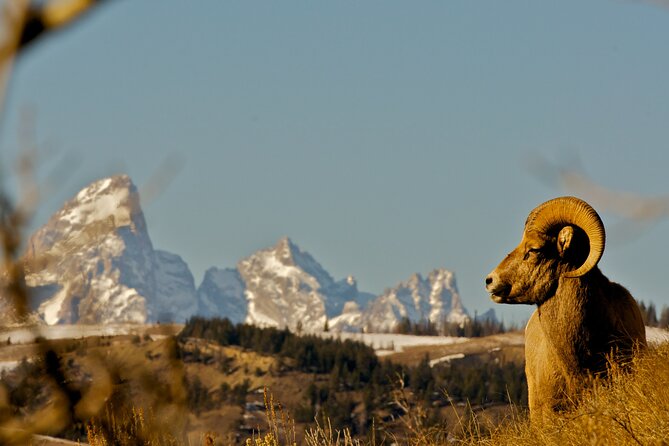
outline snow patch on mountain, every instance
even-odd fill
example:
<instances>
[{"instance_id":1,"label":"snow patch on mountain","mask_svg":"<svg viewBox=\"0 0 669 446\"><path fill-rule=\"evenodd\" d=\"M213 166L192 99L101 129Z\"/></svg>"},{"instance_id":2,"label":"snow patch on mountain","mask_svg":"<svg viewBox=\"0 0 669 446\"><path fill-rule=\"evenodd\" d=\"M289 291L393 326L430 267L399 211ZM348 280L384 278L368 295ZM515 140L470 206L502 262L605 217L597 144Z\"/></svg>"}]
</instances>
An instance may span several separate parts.
<instances>
[{"instance_id":1,"label":"snow patch on mountain","mask_svg":"<svg viewBox=\"0 0 669 446\"><path fill-rule=\"evenodd\" d=\"M52 325L59 323L59 313L62 305L64 301L67 296L67 289L62 289L52 298L42 303L39 308L39 312L42 316L44 320L47 324Z\"/></svg>"},{"instance_id":2,"label":"snow patch on mountain","mask_svg":"<svg viewBox=\"0 0 669 446\"><path fill-rule=\"evenodd\" d=\"M358 303L354 301L350 301L345 303L341 314L329 320L328 329L333 332L357 332L361 331L363 313Z\"/></svg>"}]
</instances>

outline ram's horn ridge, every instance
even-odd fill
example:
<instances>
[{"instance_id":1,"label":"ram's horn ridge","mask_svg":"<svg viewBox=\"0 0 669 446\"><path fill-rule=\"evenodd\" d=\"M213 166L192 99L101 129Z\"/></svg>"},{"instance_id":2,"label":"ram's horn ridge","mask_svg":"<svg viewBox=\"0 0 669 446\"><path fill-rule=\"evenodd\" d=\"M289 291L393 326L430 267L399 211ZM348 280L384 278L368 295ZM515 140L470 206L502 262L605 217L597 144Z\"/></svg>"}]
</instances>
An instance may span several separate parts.
<instances>
[{"instance_id":1,"label":"ram's horn ridge","mask_svg":"<svg viewBox=\"0 0 669 446\"><path fill-rule=\"evenodd\" d=\"M538 231L547 234L550 229L567 225L577 226L585 232L589 240L590 247L588 256L584 263L575 270L567 272L563 276L574 278L583 276L597 265L603 254L605 243L605 230L601 219L596 211L586 202L576 197L559 197L544 203L538 207L532 222L532 227Z\"/></svg>"}]
</instances>

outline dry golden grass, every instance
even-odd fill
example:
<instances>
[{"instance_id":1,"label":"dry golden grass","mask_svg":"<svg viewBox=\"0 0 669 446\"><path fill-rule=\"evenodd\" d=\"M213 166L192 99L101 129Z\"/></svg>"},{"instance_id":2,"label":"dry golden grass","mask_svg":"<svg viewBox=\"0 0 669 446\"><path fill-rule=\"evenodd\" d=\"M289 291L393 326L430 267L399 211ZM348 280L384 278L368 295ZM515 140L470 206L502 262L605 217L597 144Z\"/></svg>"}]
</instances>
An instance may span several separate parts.
<instances>
[{"instance_id":1,"label":"dry golden grass","mask_svg":"<svg viewBox=\"0 0 669 446\"><path fill-rule=\"evenodd\" d=\"M479 415L471 411L464 416L458 414L456 425L437 428L423 428L412 420L421 415L408 413L405 437L382 441L373 436L366 441L353 439L347 431L332 427L326 419L306 434L303 443L312 446L375 446L389 443L411 446L433 446L449 444L457 444L466 446L581 445L669 445L669 342L648 351L633 360L633 373L613 368L608 379L593 382L586 390L577 406L570 412L557 415L552 421L540 426L530 424L525 411L514 409L505 421L492 429ZM292 446L292 442L281 442L276 434L276 419L267 416L272 431L249 440L246 444L260 446Z\"/></svg>"},{"instance_id":2,"label":"dry golden grass","mask_svg":"<svg viewBox=\"0 0 669 446\"><path fill-rule=\"evenodd\" d=\"M627 373L619 369L613 369L609 379L595 383L589 387L576 408L570 412L558 415L550 422L541 426L530 425L526 417L517 416L503 424L487 438L468 438L461 442L466 445L578 445L582 444L595 445L669 445L669 344L666 343L652 349L633 360L633 373Z\"/></svg>"},{"instance_id":3,"label":"dry golden grass","mask_svg":"<svg viewBox=\"0 0 669 446\"><path fill-rule=\"evenodd\" d=\"M421 415L410 412L406 418L406 428L401 437L382 440L373 435L364 440L352 438L347 430L331 426L327 419L321 421L302 438L296 438L294 425L287 414L269 393L265 394L266 415L268 428L267 432L258 432L243 443L250 446L293 446L301 443L310 446L375 446L385 444L434 446L448 444L495 446L518 445L669 445L669 343L650 350L633 361L634 373L629 373L614 368L609 379L596 381L586 390L578 406L570 412L557 415L554 420L541 426L530 425L525 412L516 410L499 426L491 428L480 415L470 410L466 415L457 415L455 425L426 428L416 421ZM174 438L153 438L140 412L132 412L126 419L106 424L122 428L114 433L115 441L105 443L93 425L89 431L89 443L94 444L132 444L133 433L145 440L141 444L182 444ZM228 444L213 437L205 436L201 444Z\"/></svg>"},{"instance_id":4,"label":"dry golden grass","mask_svg":"<svg viewBox=\"0 0 669 446\"><path fill-rule=\"evenodd\" d=\"M169 429L165 429L156 415L150 412L146 414L143 409L133 407L122 414L116 413L108 407L104 414L90 421L87 425L87 438L89 446L175 446L184 444L184 439L174 436Z\"/></svg>"}]
</instances>

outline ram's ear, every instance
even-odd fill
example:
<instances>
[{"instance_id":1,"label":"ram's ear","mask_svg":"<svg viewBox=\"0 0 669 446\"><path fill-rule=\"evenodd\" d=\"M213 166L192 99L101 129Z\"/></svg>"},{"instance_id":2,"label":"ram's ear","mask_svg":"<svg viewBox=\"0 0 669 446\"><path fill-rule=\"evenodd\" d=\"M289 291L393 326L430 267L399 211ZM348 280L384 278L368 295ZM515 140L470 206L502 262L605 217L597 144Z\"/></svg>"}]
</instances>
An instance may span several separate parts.
<instances>
[{"instance_id":1,"label":"ram's ear","mask_svg":"<svg viewBox=\"0 0 669 446\"><path fill-rule=\"evenodd\" d=\"M557 248L560 256L564 257L568 249L573 238L574 230L572 226L564 226L560 231L558 235L557 242Z\"/></svg>"}]
</instances>

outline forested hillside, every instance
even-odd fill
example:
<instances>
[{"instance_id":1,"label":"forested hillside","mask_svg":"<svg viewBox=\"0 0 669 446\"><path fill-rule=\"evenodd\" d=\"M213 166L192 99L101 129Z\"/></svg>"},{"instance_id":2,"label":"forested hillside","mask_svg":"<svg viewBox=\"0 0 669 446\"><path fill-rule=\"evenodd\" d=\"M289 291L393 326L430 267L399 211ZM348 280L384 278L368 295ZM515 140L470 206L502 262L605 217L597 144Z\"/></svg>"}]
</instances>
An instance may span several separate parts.
<instances>
[{"instance_id":1,"label":"forested hillside","mask_svg":"<svg viewBox=\"0 0 669 446\"><path fill-rule=\"evenodd\" d=\"M443 408L459 404L470 404L476 408L511 402L522 405L526 404L526 386L522 363L462 359L431 366L426 357L416 366L399 365L387 360L380 360L369 346L349 340L325 339L313 335L299 336L287 330L232 323L225 319L191 318L179 336L180 344L185 345L188 339L202 339L214 342L222 346L234 346L277 358L281 363L272 373L277 375L298 372L312 376L305 385L306 389L301 399L294 404L286 404L286 409L300 423L311 423L322 415L328 416L334 425L348 428L356 435L365 435L374 423L392 422L403 415L402 405L398 399L405 398L410 406L420 408L427 424L439 422ZM210 410L230 399L225 396L233 389L225 388L212 392L199 389L204 397L192 399ZM203 353L197 347L182 351L183 361L204 363L226 361ZM191 386L190 393L199 391ZM255 389L245 388L249 393Z\"/></svg>"}]
</instances>

